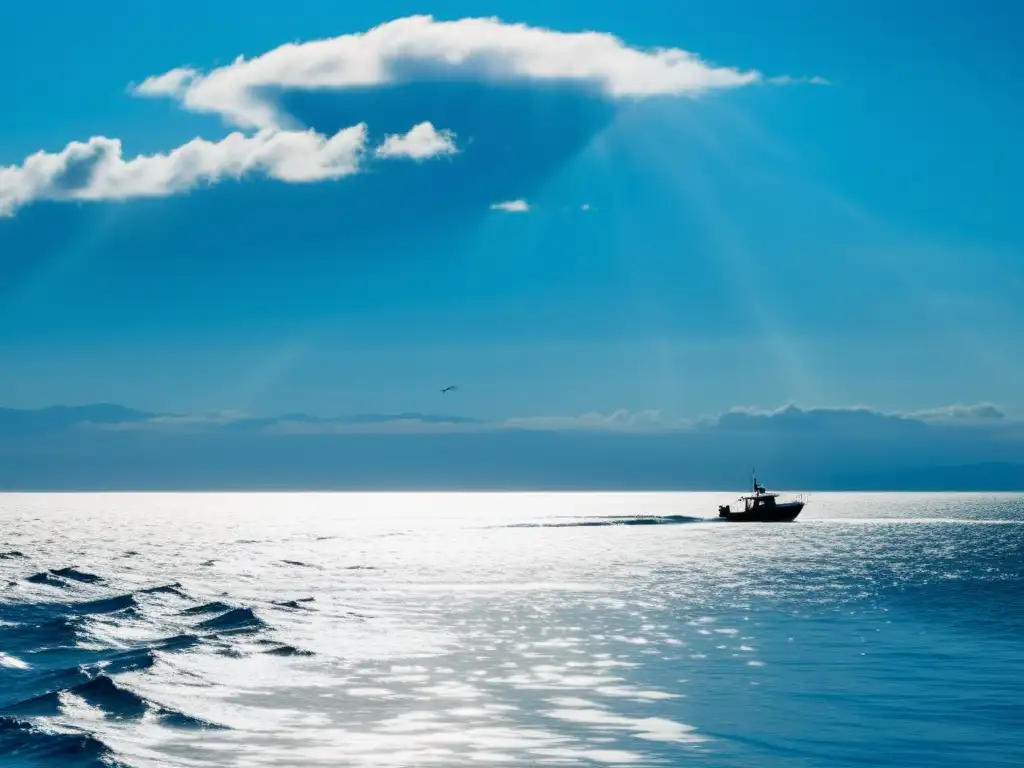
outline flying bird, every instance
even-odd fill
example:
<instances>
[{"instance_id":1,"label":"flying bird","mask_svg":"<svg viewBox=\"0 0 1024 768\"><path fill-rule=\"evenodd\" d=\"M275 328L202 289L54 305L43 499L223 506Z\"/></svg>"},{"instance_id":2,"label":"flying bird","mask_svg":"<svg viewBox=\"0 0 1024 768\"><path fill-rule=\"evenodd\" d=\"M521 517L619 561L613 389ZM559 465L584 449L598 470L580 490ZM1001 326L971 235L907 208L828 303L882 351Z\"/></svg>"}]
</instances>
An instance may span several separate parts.
<instances>
[{"instance_id":1,"label":"flying bird","mask_svg":"<svg viewBox=\"0 0 1024 768\"><path fill-rule=\"evenodd\" d=\"M457 386L451 385L440 390L440 391L442 395L452 391L457 391Z\"/></svg>"}]
</instances>

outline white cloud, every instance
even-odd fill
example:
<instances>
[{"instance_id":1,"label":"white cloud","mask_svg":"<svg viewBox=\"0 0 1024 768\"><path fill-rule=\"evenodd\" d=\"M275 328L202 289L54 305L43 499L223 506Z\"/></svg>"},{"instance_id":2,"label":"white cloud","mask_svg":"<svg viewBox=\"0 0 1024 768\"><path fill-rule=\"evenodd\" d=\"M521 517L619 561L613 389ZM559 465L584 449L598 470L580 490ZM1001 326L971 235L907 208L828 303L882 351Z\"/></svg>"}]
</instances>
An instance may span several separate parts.
<instances>
[{"instance_id":1,"label":"white cloud","mask_svg":"<svg viewBox=\"0 0 1024 768\"><path fill-rule=\"evenodd\" d=\"M131 89L134 94L141 96L154 97L179 96L183 94L188 84L197 76L198 72L191 68L175 68L162 75L147 78L140 84Z\"/></svg>"},{"instance_id":2,"label":"white cloud","mask_svg":"<svg viewBox=\"0 0 1024 768\"><path fill-rule=\"evenodd\" d=\"M147 419L118 422L83 422L82 426L101 431L197 431L213 429L229 426L249 417L245 413L234 411L228 411L219 413L188 415L157 415Z\"/></svg>"},{"instance_id":3,"label":"white cloud","mask_svg":"<svg viewBox=\"0 0 1024 768\"><path fill-rule=\"evenodd\" d=\"M599 430L622 431L646 431L676 428L687 426L688 422L669 422L662 419L658 411L649 410L633 413L623 408L607 415L595 412L577 416L528 417L508 419L497 425L506 428L536 430Z\"/></svg>"},{"instance_id":4,"label":"white cloud","mask_svg":"<svg viewBox=\"0 0 1024 768\"><path fill-rule=\"evenodd\" d=\"M997 406L990 403L978 403L980 404L962 405L958 404L916 411L906 414L910 418L926 421L1000 421L1006 418L1005 412Z\"/></svg>"},{"instance_id":5,"label":"white cloud","mask_svg":"<svg viewBox=\"0 0 1024 768\"><path fill-rule=\"evenodd\" d=\"M529 212L531 208L528 202L521 199L496 203L490 206L491 210L501 211L509 213L524 213Z\"/></svg>"},{"instance_id":6,"label":"white cloud","mask_svg":"<svg viewBox=\"0 0 1024 768\"><path fill-rule=\"evenodd\" d=\"M339 420L335 421L306 421L281 419L258 430L261 434L274 435L337 435L402 434L457 433L476 432L486 428L474 423L467 423L456 420L446 421L439 419L428 420L412 417L397 416L393 419L364 422Z\"/></svg>"},{"instance_id":7,"label":"white cloud","mask_svg":"<svg viewBox=\"0 0 1024 768\"><path fill-rule=\"evenodd\" d=\"M291 123L264 94L270 89L342 89L447 77L477 80L568 80L595 85L611 98L665 95L695 95L714 89L739 87L761 81L761 73L711 65L692 53L674 48L646 50L631 48L610 34L594 32L567 33L519 24L509 24L495 18L467 18L455 21L437 21L427 14L393 20L364 32L302 43L288 43L249 60L239 57L232 63L204 74L191 69L178 69L146 80L134 90L142 96L166 95L178 98L187 110L221 115L237 125L259 129Z\"/></svg>"},{"instance_id":8,"label":"white cloud","mask_svg":"<svg viewBox=\"0 0 1024 768\"><path fill-rule=\"evenodd\" d=\"M798 85L803 84L827 86L833 84L828 80L820 76L806 77L795 77L787 75L768 78L767 82L774 85Z\"/></svg>"},{"instance_id":9,"label":"white cloud","mask_svg":"<svg viewBox=\"0 0 1024 768\"><path fill-rule=\"evenodd\" d=\"M572 416L532 416L480 421L464 417L409 413L388 415L382 414L334 418L321 418L298 415L262 418L229 412L194 415L158 415L143 419L127 418L122 422L77 423L94 429L122 431L214 431L229 429L236 434L339 434L491 433L501 431L608 432L642 434L694 433L723 430L727 435L732 429L748 435L752 426L762 429L792 429L795 423L807 436L854 434L887 438L895 434L921 434L920 429L947 430L987 423L993 430L1005 430L1004 434L1021 436L1021 421L1011 419L997 406L984 403L976 405L956 405L906 413L882 411L866 406L806 408L793 404L774 409L734 408L719 415L692 420L666 417L654 410L634 412L622 409L606 414L595 412Z\"/></svg>"},{"instance_id":10,"label":"white cloud","mask_svg":"<svg viewBox=\"0 0 1024 768\"><path fill-rule=\"evenodd\" d=\"M580 206L580 210L584 212L587 212L591 210L591 205L585 203Z\"/></svg>"},{"instance_id":11,"label":"white cloud","mask_svg":"<svg viewBox=\"0 0 1024 768\"><path fill-rule=\"evenodd\" d=\"M187 110L219 115L248 133L233 133L215 142L199 138L167 152L125 159L120 140L98 136L83 142L72 142L59 152L38 151L20 165L0 166L0 216L13 214L17 208L38 200L117 200L168 195L252 173L291 183L335 179L359 172L367 141L366 124L355 125L330 137L302 128L280 111L271 92L290 89L344 89L447 78L480 81L573 81L599 90L608 98L640 98L659 95L694 96L713 89L732 88L763 81L761 73L711 65L694 54L676 48L634 49L610 34L594 32L567 33L488 18L441 21L424 15L396 19L361 33L283 45L250 60L240 56L230 64L205 72L182 66L144 80L130 91L140 97L170 97ZM387 136L371 155L380 158L422 160L456 153L455 134L423 121L405 134ZM495 210L526 212L531 209L523 200L492 205ZM790 78L775 78L775 82L797 82Z\"/></svg>"},{"instance_id":12,"label":"white cloud","mask_svg":"<svg viewBox=\"0 0 1024 768\"><path fill-rule=\"evenodd\" d=\"M235 131L216 143L197 138L169 152L124 159L121 140L96 136L85 142L73 142L57 153L39 152L30 156L19 166L0 167L0 216L13 214L17 208L37 200L120 200L143 197L159 197L184 192L202 183L215 183L225 178L239 178L254 172L270 178L295 183L336 179L356 173L365 147L367 132L365 123L344 129L330 137L311 131L283 131L267 129L248 136Z\"/></svg>"},{"instance_id":13,"label":"white cloud","mask_svg":"<svg viewBox=\"0 0 1024 768\"><path fill-rule=\"evenodd\" d=\"M406 158L416 160L422 160L457 153L456 134L447 130L438 131L431 122L427 121L414 126L407 134L389 135L376 150L375 154L380 157L391 158Z\"/></svg>"}]
</instances>

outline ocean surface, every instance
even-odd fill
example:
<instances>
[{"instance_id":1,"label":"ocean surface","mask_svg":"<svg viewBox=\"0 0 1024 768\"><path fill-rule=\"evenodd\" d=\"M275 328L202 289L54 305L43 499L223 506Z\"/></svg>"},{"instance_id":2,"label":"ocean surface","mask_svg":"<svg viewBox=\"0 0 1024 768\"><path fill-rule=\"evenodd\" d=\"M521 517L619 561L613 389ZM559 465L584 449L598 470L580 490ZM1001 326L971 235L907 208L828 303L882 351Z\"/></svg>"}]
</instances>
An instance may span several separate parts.
<instances>
[{"instance_id":1,"label":"ocean surface","mask_svg":"<svg viewBox=\"0 0 1024 768\"><path fill-rule=\"evenodd\" d=\"M744 525L713 521L718 505L734 494L0 494L0 765L5 766L632 766L1024 766L1024 494L817 494L794 524Z\"/></svg>"}]
</instances>

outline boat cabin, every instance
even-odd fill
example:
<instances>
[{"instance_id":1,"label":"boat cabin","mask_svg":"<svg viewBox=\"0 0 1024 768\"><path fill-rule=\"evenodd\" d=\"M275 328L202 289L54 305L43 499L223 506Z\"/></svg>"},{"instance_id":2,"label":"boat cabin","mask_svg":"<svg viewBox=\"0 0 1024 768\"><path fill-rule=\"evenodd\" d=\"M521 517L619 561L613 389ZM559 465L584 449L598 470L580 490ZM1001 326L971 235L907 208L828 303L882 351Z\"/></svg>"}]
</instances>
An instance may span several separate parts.
<instances>
[{"instance_id":1,"label":"boat cabin","mask_svg":"<svg viewBox=\"0 0 1024 768\"><path fill-rule=\"evenodd\" d=\"M764 492L762 487L757 494L739 497L744 503L744 511L749 512L756 510L770 509L775 507L778 494Z\"/></svg>"},{"instance_id":2,"label":"boat cabin","mask_svg":"<svg viewBox=\"0 0 1024 768\"><path fill-rule=\"evenodd\" d=\"M776 501L779 494L767 492L764 486L760 485L752 472L752 494L739 497L739 501L743 503L743 513L751 513L756 514L764 512L771 512L778 509ZM733 513L729 505L724 505L719 507L720 516L725 517L730 515L743 514L739 512Z\"/></svg>"}]
</instances>

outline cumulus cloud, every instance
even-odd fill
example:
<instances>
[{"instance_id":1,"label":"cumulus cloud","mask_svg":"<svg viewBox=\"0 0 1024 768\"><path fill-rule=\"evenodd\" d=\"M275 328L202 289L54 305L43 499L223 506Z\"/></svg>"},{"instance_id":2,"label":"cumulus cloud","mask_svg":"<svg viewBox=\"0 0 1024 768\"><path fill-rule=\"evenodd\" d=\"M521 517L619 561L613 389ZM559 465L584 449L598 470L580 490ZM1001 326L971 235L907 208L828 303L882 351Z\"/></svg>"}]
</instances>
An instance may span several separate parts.
<instances>
[{"instance_id":1,"label":"cumulus cloud","mask_svg":"<svg viewBox=\"0 0 1024 768\"><path fill-rule=\"evenodd\" d=\"M575 83L610 100L659 96L695 96L711 90L734 88L765 81L759 72L709 64L693 53L675 48L637 49L610 34L596 32L563 32L482 17L440 22L425 14L392 20L364 32L280 46L253 58L238 57L232 63L207 71L182 66L147 78L129 90L138 97L174 99L185 110L218 115L242 131L214 141L199 138L168 152L125 158L119 139L100 136L68 144L62 151L39 151L19 165L0 166L0 216L13 214L17 208L35 201L117 200L178 194L197 186L254 173L291 184L336 179L358 172L362 158L426 160L458 153L455 133L422 121L405 134L388 135L372 152L366 153L367 129L363 122L329 136L308 129L280 107L279 94L289 91L364 89L394 84L448 81ZM493 205L496 210L525 213L530 208L524 200ZM772 82L819 81L781 77Z\"/></svg>"},{"instance_id":2,"label":"cumulus cloud","mask_svg":"<svg viewBox=\"0 0 1024 768\"><path fill-rule=\"evenodd\" d=\"M456 135L448 130L438 131L431 122L427 121L415 126L405 134L388 135L374 153L381 158L406 158L416 160L422 160L457 153Z\"/></svg>"},{"instance_id":3,"label":"cumulus cloud","mask_svg":"<svg viewBox=\"0 0 1024 768\"><path fill-rule=\"evenodd\" d=\"M527 213L532 209L526 200L520 199L515 200L495 203L490 206L490 210L500 211L510 213Z\"/></svg>"},{"instance_id":4,"label":"cumulus cloud","mask_svg":"<svg viewBox=\"0 0 1024 768\"><path fill-rule=\"evenodd\" d=\"M455 21L437 21L427 14L393 20L364 32L302 43L288 43L247 61L244 57L206 73L181 68L145 80L134 90L142 96L165 95L179 99L185 108L198 112L218 114L238 126L264 128L289 122L266 94L274 89L330 89L363 88L393 83L441 79L575 81L596 86L611 98L699 94L713 89L732 88L761 81L759 72L711 65L692 53L675 48L644 50L629 47L613 35L595 32L568 33L518 24L509 24L495 18L467 18Z\"/></svg>"},{"instance_id":5,"label":"cumulus cloud","mask_svg":"<svg viewBox=\"0 0 1024 768\"><path fill-rule=\"evenodd\" d=\"M311 130L301 131L261 130L252 135L234 132L217 142L197 138L169 152L125 158L120 140L106 137L94 137L85 142L72 142L58 153L38 152L28 157L22 165L0 168L0 215L11 215L21 206L37 200L77 201L122 200L132 198L165 196L186 191L202 183L215 183L225 178L240 178L248 174L259 174L281 181L296 183L337 179L356 173L365 147L367 132L366 124L357 124L328 137Z\"/></svg>"}]
</instances>

